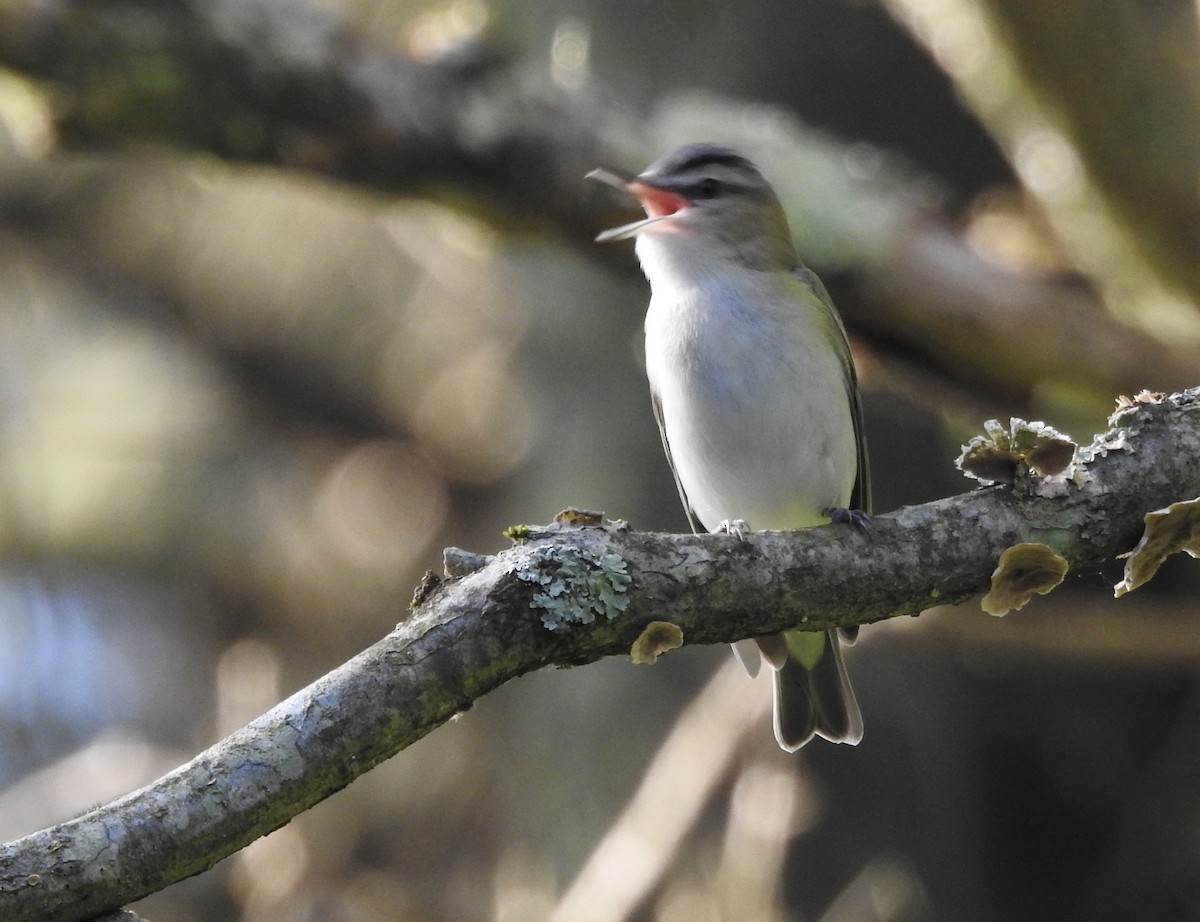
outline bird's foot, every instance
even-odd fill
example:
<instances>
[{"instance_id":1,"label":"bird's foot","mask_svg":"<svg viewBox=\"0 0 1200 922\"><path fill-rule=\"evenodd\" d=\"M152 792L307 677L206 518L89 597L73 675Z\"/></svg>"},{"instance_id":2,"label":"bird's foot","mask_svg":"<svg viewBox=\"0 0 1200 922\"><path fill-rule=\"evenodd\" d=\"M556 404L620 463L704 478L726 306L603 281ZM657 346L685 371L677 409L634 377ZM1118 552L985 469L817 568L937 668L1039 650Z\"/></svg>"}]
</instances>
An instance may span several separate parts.
<instances>
[{"instance_id":1,"label":"bird's foot","mask_svg":"<svg viewBox=\"0 0 1200 922\"><path fill-rule=\"evenodd\" d=\"M822 511L833 523L844 524L849 524L862 531L866 530L870 524L870 516L862 510L839 507L832 507Z\"/></svg>"},{"instance_id":2,"label":"bird's foot","mask_svg":"<svg viewBox=\"0 0 1200 922\"><path fill-rule=\"evenodd\" d=\"M747 521L743 519L738 518L730 520L722 520L715 530L716 532L734 536L740 541L744 541L746 537L752 530Z\"/></svg>"}]
</instances>

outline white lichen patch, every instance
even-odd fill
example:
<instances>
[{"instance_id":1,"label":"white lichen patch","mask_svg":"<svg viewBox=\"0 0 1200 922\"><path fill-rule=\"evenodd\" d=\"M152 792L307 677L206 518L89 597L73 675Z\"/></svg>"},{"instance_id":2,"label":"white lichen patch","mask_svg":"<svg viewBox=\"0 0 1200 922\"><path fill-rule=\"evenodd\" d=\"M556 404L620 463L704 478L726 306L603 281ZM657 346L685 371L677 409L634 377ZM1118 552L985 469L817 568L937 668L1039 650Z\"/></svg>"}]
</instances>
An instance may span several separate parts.
<instances>
[{"instance_id":1,"label":"white lichen patch","mask_svg":"<svg viewBox=\"0 0 1200 922\"><path fill-rule=\"evenodd\" d=\"M573 624L591 624L598 615L612 621L628 607L627 588L631 582L624 559L616 554L598 555L583 549L545 545L534 549L523 565L516 566L513 571L520 580L540 587L531 602L532 607L541 611L541 619L546 628L553 631L564 630Z\"/></svg>"}]
</instances>

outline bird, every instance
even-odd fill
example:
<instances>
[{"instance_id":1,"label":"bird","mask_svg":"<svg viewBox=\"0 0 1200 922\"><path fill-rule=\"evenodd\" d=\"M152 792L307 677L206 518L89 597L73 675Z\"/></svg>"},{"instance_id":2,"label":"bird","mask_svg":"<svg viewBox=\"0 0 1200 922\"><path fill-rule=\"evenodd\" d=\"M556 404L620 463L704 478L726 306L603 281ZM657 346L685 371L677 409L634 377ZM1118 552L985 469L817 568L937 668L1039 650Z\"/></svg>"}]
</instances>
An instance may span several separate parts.
<instances>
[{"instance_id":1,"label":"bird","mask_svg":"<svg viewBox=\"0 0 1200 922\"><path fill-rule=\"evenodd\" d=\"M677 148L635 176L608 169L593 170L587 177L619 188L639 201L647 216L597 235L597 243L634 238L636 256L652 290L645 320L645 361L653 408L671 470L693 532L723 532L744 539L751 529L790 530L840 522L867 529L870 509L870 486L859 388L845 328L821 280L799 259L779 197L753 161L726 147L702 141ZM750 675L757 674L761 655L774 671L773 728L780 747L793 753L816 736L854 746L863 736L861 713L847 674L842 645L854 641L858 628L822 632L789 630L734 647Z\"/></svg>"}]
</instances>

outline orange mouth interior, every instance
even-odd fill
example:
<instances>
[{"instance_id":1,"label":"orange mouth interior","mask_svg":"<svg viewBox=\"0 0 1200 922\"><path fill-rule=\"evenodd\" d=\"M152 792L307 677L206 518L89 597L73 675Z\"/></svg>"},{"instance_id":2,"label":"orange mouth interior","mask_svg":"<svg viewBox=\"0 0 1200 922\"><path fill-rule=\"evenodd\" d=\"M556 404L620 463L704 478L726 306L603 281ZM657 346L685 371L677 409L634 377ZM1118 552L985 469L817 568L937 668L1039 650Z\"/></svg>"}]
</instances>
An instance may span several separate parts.
<instances>
[{"instance_id":1,"label":"orange mouth interior","mask_svg":"<svg viewBox=\"0 0 1200 922\"><path fill-rule=\"evenodd\" d=\"M649 217L661 217L671 215L691 206L691 202L683 196L671 191L663 189L639 181L635 181L629 184L629 191L638 198Z\"/></svg>"}]
</instances>

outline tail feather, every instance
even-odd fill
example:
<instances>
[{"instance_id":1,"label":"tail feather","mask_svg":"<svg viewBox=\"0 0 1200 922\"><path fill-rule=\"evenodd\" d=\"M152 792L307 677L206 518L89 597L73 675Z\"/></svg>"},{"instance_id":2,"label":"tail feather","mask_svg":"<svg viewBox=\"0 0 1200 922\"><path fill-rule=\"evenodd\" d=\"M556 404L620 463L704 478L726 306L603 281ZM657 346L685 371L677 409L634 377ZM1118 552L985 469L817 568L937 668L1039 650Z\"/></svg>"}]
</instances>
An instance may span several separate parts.
<instances>
[{"instance_id":1,"label":"tail feather","mask_svg":"<svg viewBox=\"0 0 1200 922\"><path fill-rule=\"evenodd\" d=\"M861 714L847 674L837 631L830 631L823 635L811 635L803 642L811 647L802 658L792 655L775 673L774 727L776 737L781 747L788 751L796 751L816 735L831 741L855 745L861 740L863 731ZM787 638L795 644L795 634Z\"/></svg>"}]
</instances>

